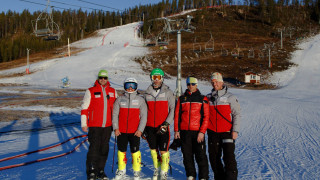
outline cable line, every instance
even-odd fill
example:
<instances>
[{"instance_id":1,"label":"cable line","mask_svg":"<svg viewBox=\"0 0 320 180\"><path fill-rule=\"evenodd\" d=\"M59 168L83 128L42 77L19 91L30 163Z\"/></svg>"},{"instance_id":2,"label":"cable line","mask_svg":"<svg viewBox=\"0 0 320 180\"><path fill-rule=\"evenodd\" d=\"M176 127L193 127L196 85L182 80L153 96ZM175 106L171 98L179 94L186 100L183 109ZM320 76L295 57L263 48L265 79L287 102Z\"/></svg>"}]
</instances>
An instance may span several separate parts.
<instances>
[{"instance_id":1,"label":"cable line","mask_svg":"<svg viewBox=\"0 0 320 180\"><path fill-rule=\"evenodd\" d=\"M82 0L78 0L78 1L86 3L95 5L104 7L116 10L120 11L124 11L125 10L118 9L111 7L103 5L97 4L95 3Z\"/></svg>"}]
</instances>

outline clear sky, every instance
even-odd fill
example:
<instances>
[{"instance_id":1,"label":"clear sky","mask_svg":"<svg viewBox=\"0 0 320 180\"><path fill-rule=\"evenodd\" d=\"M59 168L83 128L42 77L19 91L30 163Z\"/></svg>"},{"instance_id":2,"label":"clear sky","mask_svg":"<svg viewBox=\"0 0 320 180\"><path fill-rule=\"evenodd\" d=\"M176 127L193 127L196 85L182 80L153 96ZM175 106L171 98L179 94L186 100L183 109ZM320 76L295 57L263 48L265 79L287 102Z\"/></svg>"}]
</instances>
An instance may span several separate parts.
<instances>
[{"instance_id":1,"label":"clear sky","mask_svg":"<svg viewBox=\"0 0 320 180\"><path fill-rule=\"evenodd\" d=\"M84 10L91 11L94 9L100 9L106 11L114 11L128 9L129 7L133 7L141 5L154 4L161 2L163 0L50 0L50 5L55 6L54 9L62 11L65 10L61 8L70 9L79 9L80 7ZM28 9L32 14L32 12L45 9L45 5L47 4L47 0L0 0L0 12L6 12L10 10L18 12L22 12L24 9Z\"/></svg>"}]
</instances>

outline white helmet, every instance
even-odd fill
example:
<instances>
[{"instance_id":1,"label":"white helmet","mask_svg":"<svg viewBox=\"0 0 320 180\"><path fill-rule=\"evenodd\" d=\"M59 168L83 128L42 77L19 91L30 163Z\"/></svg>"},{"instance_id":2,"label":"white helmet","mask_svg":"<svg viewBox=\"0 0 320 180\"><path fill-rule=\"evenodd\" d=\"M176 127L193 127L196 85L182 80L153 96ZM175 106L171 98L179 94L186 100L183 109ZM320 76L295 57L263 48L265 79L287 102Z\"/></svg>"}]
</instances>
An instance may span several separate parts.
<instances>
[{"instance_id":1,"label":"white helmet","mask_svg":"<svg viewBox=\"0 0 320 180\"><path fill-rule=\"evenodd\" d=\"M126 90L130 88L130 87L136 91L137 91L138 84L136 79L135 78L131 78L130 76L130 78L126 78L124 82L124 89Z\"/></svg>"}]
</instances>

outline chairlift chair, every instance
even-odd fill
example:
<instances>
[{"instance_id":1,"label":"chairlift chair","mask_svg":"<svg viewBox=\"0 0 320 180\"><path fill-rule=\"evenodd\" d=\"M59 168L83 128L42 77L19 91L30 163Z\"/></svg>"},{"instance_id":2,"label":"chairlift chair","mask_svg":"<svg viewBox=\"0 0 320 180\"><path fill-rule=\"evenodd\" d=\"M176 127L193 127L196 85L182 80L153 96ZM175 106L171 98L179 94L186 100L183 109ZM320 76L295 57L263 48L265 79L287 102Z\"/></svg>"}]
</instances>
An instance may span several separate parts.
<instances>
[{"instance_id":1,"label":"chairlift chair","mask_svg":"<svg viewBox=\"0 0 320 180\"><path fill-rule=\"evenodd\" d=\"M239 49L237 48L233 49L231 52L231 56L235 57L239 57Z\"/></svg>"},{"instance_id":2,"label":"chairlift chair","mask_svg":"<svg viewBox=\"0 0 320 180\"><path fill-rule=\"evenodd\" d=\"M200 43L197 43L196 40L196 36L193 44L193 52L197 53L201 52L201 47Z\"/></svg>"},{"instance_id":3,"label":"chairlift chair","mask_svg":"<svg viewBox=\"0 0 320 180\"><path fill-rule=\"evenodd\" d=\"M255 54L254 55L254 50L255 49L251 48L248 53L248 58L254 58Z\"/></svg>"},{"instance_id":4,"label":"chairlift chair","mask_svg":"<svg viewBox=\"0 0 320 180\"><path fill-rule=\"evenodd\" d=\"M228 50L224 48L224 45L222 45L221 52L221 56L228 56Z\"/></svg>"},{"instance_id":5,"label":"chairlift chair","mask_svg":"<svg viewBox=\"0 0 320 180\"><path fill-rule=\"evenodd\" d=\"M210 32L211 38L210 37L209 41L206 42L205 47L205 51L212 52L214 51L214 40L211 33Z\"/></svg>"},{"instance_id":6,"label":"chairlift chair","mask_svg":"<svg viewBox=\"0 0 320 180\"><path fill-rule=\"evenodd\" d=\"M260 50L259 51L258 55L260 59L262 59L266 56L264 56L264 52Z\"/></svg>"},{"instance_id":7,"label":"chairlift chair","mask_svg":"<svg viewBox=\"0 0 320 180\"><path fill-rule=\"evenodd\" d=\"M53 7L49 6L50 2L50 0L48 0L46 8L43 10L37 18L36 20L32 20L33 31L33 35L34 33L36 37L44 37L46 41L47 40L59 40L60 38L60 32L58 24L53 21L52 8ZM50 8L49 12L47 11L48 7Z\"/></svg>"}]
</instances>

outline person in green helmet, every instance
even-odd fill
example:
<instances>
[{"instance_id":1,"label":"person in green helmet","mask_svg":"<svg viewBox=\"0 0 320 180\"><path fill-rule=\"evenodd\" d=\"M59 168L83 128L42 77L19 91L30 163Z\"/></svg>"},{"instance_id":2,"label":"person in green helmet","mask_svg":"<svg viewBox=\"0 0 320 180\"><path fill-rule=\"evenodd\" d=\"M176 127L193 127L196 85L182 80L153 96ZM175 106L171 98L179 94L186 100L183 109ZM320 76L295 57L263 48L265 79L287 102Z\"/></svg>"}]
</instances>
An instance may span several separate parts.
<instances>
[{"instance_id":1,"label":"person in green helmet","mask_svg":"<svg viewBox=\"0 0 320 180\"><path fill-rule=\"evenodd\" d=\"M170 132L169 127L173 122L174 116L175 102L175 98L172 91L170 90L168 86L164 84L164 72L158 68L154 68L150 74L150 78L152 83L147 89L144 96L148 106L148 115L146 127L144 131L144 137L148 142L149 146L151 150L151 155L155 169L154 170L153 178L154 180L158 179L159 174L161 180L167 179L167 177L169 166L169 152Z\"/></svg>"},{"instance_id":2,"label":"person in green helmet","mask_svg":"<svg viewBox=\"0 0 320 180\"><path fill-rule=\"evenodd\" d=\"M104 171L105 165L107 160L109 149L109 141L111 136L112 130L112 115L113 105L118 95L114 88L110 87L110 83L108 79L108 72L105 70L100 70L96 80L93 87L89 88L85 93L83 100L81 114L81 126L83 131L88 133L88 139L90 146L87 154L86 167L87 176L88 180L103 179L105 180L108 179Z\"/></svg>"}]
</instances>

